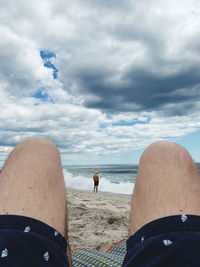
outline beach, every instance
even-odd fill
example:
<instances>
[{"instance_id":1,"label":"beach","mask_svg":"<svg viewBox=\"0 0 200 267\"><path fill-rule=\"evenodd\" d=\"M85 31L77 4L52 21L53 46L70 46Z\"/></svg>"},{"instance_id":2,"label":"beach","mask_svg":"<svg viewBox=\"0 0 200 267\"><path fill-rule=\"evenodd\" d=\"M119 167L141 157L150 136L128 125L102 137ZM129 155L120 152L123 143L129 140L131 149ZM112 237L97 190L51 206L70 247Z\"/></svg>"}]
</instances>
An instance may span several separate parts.
<instances>
[{"instance_id":1,"label":"beach","mask_svg":"<svg viewBox=\"0 0 200 267\"><path fill-rule=\"evenodd\" d=\"M71 189L67 189L68 220L68 238L71 249L84 248L100 251L105 251L108 249L114 244L128 237L129 225L130 207L131 195L126 195L112 194L100 192L96 193L92 191L84 191Z\"/></svg>"}]
</instances>

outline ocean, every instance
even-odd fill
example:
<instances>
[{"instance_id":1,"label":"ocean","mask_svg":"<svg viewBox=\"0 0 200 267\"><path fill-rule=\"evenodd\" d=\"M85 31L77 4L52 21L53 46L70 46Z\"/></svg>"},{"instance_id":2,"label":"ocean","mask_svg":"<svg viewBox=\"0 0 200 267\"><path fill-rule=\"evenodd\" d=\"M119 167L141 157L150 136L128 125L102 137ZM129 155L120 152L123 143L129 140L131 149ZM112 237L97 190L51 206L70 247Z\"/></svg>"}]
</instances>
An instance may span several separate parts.
<instances>
[{"instance_id":1,"label":"ocean","mask_svg":"<svg viewBox=\"0 0 200 267\"><path fill-rule=\"evenodd\" d=\"M121 194L130 195L132 194L138 169L138 165L126 164L115 164L111 165L79 165L63 166L63 170L66 186L66 187L80 190L84 190L89 191L93 190L93 175L97 169L100 178L99 191L103 192L107 192L115 194ZM196 163L199 170L200 172L200 163Z\"/></svg>"},{"instance_id":2,"label":"ocean","mask_svg":"<svg viewBox=\"0 0 200 267\"><path fill-rule=\"evenodd\" d=\"M117 164L112 165L81 165L63 166L63 169L65 181L67 187L82 190L86 190L88 191L93 190L93 175L97 169L100 179L99 186L99 191L103 192L107 192L117 194L124 194L128 195L132 194L138 168L138 165L134 165L124 164L123 165Z\"/></svg>"}]
</instances>

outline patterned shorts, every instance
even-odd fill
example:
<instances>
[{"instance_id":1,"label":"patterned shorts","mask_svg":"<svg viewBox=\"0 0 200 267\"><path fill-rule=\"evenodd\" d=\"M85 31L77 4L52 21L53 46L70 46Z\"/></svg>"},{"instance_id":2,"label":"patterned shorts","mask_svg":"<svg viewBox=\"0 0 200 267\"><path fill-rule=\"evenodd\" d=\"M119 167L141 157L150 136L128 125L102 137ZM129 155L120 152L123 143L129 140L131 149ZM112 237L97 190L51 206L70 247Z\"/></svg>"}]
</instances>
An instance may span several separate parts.
<instances>
[{"instance_id":1,"label":"patterned shorts","mask_svg":"<svg viewBox=\"0 0 200 267\"><path fill-rule=\"evenodd\" d=\"M136 267L151 266L157 267L170 266L200 266L200 216L190 215L177 215L159 219L149 223L143 227L127 240L127 251L123 266L132 266ZM13 267L38 267L42 266L59 267L67 267L69 266L66 254L67 242L65 238L53 228L40 221L28 217L13 215L0 215L0 266Z\"/></svg>"},{"instance_id":2,"label":"patterned shorts","mask_svg":"<svg viewBox=\"0 0 200 267\"><path fill-rule=\"evenodd\" d=\"M55 267L65 267L69 266L68 261L66 254L67 242L65 238L59 233L54 229L46 224L40 221L27 217L15 215L0 215L0 266L13 267L38 267L42 266Z\"/></svg>"},{"instance_id":3,"label":"patterned shorts","mask_svg":"<svg viewBox=\"0 0 200 267\"><path fill-rule=\"evenodd\" d=\"M128 266L141 267L145 266L151 267L151 266L155 267L160 266L158 267L168 266L172 267L183 266L200 266L200 216L190 215L177 215L163 218L153 221L147 224L140 229L132 236L128 239L127 244L127 253L124 262L123 266Z\"/></svg>"}]
</instances>

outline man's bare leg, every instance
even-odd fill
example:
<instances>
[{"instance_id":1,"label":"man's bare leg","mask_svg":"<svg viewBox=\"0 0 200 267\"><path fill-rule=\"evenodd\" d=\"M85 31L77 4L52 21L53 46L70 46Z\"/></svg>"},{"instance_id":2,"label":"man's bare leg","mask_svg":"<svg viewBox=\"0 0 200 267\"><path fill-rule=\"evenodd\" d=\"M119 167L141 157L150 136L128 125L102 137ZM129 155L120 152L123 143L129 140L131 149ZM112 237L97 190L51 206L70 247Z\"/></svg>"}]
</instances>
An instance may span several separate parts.
<instances>
[{"instance_id":1,"label":"man's bare leg","mask_svg":"<svg viewBox=\"0 0 200 267\"><path fill-rule=\"evenodd\" d=\"M200 215L200 176L196 166L189 154L184 148L174 143L162 142L156 142L148 147L144 152L140 160L140 161L134 192L132 198L132 204L130 222L130 235L134 234L137 230L150 221L163 217L178 214L193 214Z\"/></svg>"},{"instance_id":2,"label":"man's bare leg","mask_svg":"<svg viewBox=\"0 0 200 267\"><path fill-rule=\"evenodd\" d=\"M2 169L0 177L0 214L11 214L27 216L40 220L53 227L65 237L65 223L66 201L66 197L65 188L59 152L55 145L49 140L41 138L36 138L21 143L12 151Z\"/></svg>"}]
</instances>

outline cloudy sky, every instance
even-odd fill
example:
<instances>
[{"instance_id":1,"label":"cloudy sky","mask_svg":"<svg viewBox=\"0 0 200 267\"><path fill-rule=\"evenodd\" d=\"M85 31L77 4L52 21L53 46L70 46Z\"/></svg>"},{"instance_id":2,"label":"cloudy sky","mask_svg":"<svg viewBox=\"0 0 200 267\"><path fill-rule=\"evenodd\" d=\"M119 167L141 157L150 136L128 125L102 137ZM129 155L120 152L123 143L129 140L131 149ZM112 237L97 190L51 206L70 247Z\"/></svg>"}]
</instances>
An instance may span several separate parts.
<instances>
[{"instance_id":1,"label":"cloudy sky","mask_svg":"<svg viewBox=\"0 0 200 267\"><path fill-rule=\"evenodd\" d=\"M200 6L199 0L107 0L36 0L32 1L22 0L0 0L0 148L0 163L1 165L11 149L22 140L38 136L49 138L56 143L61 152L63 164L127 163L137 163L142 152L147 145L157 140L167 140L174 141L185 146L196 161L200 161Z\"/></svg>"}]
</instances>

